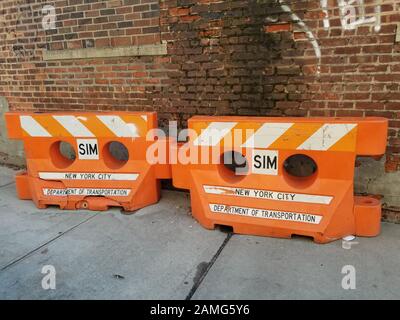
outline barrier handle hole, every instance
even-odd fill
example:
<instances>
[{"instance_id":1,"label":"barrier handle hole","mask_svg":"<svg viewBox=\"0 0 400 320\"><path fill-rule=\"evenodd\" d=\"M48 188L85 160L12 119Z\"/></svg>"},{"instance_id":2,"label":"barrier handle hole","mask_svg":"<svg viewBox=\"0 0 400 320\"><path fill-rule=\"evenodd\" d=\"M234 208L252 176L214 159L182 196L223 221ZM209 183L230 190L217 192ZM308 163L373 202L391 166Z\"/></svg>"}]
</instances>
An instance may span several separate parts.
<instances>
[{"instance_id":1,"label":"barrier handle hole","mask_svg":"<svg viewBox=\"0 0 400 320\"><path fill-rule=\"evenodd\" d=\"M111 141L106 144L103 149L103 158L105 163L109 168L114 169L118 169L125 165L128 161L130 158L129 152L127 148L123 143L116 141Z\"/></svg>"},{"instance_id":2,"label":"barrier handle hole","mask_svg":"<svg viewBox=\"0 0 400 320\"><path fill-rule=\"evenodd\" d=\"M234 151L228 151L221 155L221 161L226 169L236 175L242 175L247 173L249 168L248 163L246 157L242 154L238 152Z\"/></svg>"},{"instance_id":3,"label":"barrier handle hole","mask_svg":"<svg viewBox=\"0 0 400 320\"><path fill-rule=\"evenodd\" d=\"M76 159L76 152L74 148L69 142L63 141L55 141L50 147L50 157L55 167L60 168L65 168L71 165Z\"/></svg>"},{"instance_id":4,"label":"barrier handle hole","mask_svg":"<svg viewBox=\"0 0 400 320\"><path fill-rule=\"evenodd\" d=\"M306 155L302 154L295 154L286 159L283 165L286 172L291 176L302 178L310 177L316 173L318 167L315 161L310 157Z\"/></svg>"}]
</instances>

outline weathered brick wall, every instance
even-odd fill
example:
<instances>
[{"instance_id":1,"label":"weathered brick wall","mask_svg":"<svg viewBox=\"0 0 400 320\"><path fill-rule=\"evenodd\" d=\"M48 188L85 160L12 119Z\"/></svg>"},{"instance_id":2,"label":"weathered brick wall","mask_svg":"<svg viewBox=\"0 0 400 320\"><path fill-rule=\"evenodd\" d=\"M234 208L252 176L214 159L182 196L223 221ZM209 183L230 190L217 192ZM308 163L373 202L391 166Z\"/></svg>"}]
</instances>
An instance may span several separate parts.
<instances>
[{"instance_id":1,"label":"weathered brick wall","mask_svg":"<svg viewBox=\"0 0 400 320\"><path fill-rule=\"evenodd\" d=\"M400 3L394 0L357 0L344 11L339 10L348 0L297 0L282 2L275 0L108 0L64 0L52 1L30 0L0 1L0 95L7 97L11 109L18 110L83 110L155 110L159 112L161 127L169 120L178 120L181 127L192 114L219 115L321 116L382 116L390 118L390 126L386 166L387 173L400 168L400 43L395 41L400 19ZM168 55L119 57L45 61L42 54L46 50L56 51L152 44L167 43ZM54 5L56 12L56 29L44 31L42 24L44 5ZM348 13L354 9L356 20L349 19Z\"/></svg>"},{"instance_id":2,"label":"weathered brick wall","mask_svg":"<svg viewBox=\"0 0 400 320\"><path fill-rule=\"evenodd\" d=\"M323 1L315 0L304 1L300 0L288 1L284 4L271 0L245 1L183 1L165 1L170 10L162 12L162 22L172 33L165 39L171 40L172 68L176 70L170 77L171 85L168 90L174 94L173 105L178 106L182 117L195 113L215 115L229 114L250 115L315 116L383 116L390 119L387 171L399 170L400 132L400 43L396 41L397 26L400 21L400 4L396 1L367 0L356 2L356 18L361 19L360 10L365 10L365 18L369 23L355 23L354 28L342 22L338 6L340 1L332 0L327 1L327 8L320 6ZM377 7L381 13L376 15Z\"/></svg>"},{"instance_id":3,"label":"weathered brick wall","mask_svg":"<svg viewBox=\"0 0 400 320\"><path fill-rule=\"evenodd\" d=\"M160 94L161 88L167 77L167 69L164 64L170 60L162 56L119 57L44 61L43 56L44 50L57 51L90 48L118 47L132 45L142 45L160 43L160 12L158 0L113 0L109 1L89 0L60 0L56 1L28 0L0 1L0 95L7 97L11 109L18 110L98 110L118 109L145 110L162 109L164 97ZM42 13L42 8L46 5L54 5L56 12L56 30L43 30L42 20L47 15Z\"/></svg>"},{"instance_id":4,"label":"weathered brick wall","mask_svg":"<svg viewBox=\"0 0 400 320\"><path fill-rule=\"evenodd\" d=\"M57 28L47 32L46 41L50 50L87 48L94 47L122 46L148 44L160 42L159 13L159 5L158 0L121 0L103 1L61 0L50 3L56 8L57 20L56 24Z\"/></svg>"}]
</instances>

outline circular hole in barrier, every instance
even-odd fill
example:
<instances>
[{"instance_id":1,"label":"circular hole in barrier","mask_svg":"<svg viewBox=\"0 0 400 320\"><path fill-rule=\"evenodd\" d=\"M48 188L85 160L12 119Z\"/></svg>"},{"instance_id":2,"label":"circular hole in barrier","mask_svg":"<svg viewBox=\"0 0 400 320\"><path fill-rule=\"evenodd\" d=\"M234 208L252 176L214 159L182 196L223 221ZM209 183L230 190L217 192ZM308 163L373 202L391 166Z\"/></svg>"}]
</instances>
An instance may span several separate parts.
<instances>
[{"instance_id":1,"label":"circular hole in barrier","mask_svg":"<svg viewBox=\"0 0 400 320\"><path fill-rule=\"evenodd\" d=\"M50 156L52 161L54 165L55 166L59 168L64 168L69 166L74 162L76 158L76 154L75 150L72 145L68 142L64 141L57 141L52 144L50 148Z\"/></svg>"},{"instance_id":2,"label":"circular hole in barrier","mask_svg":"<svg viewBox=\"0 0 400 320\"><path fill-rule=\"evenodd\" d=\"M116 141L111 141L105 145L103 151L104 161L107 166L111 168L119 168L126 164L129 159L129 152L125 145L120 142Z\"/></svg>"},{"instance_id":3,"label":"circular hole in barrier","mask_svg":"<svg viewBox=\"0 0 400 320\"><path fill-rule=\"evenodd\" d=\"M239 178L243 177L247 175L249 169L248 162L245 156L239 152L233 151L229 151L222 154L220 160L221 165L219 167L221 168L220 172L221 176L222 176L228 179L231 178Z\"/></svg>"},{"instance_id":4,"label":"circular hole in barrier","mask_svg":"<svg viewBox=\"0 0 400 320\"><path fill-rule=\"evenodd\" d=\"M302 154L293 155L286 159L283 165L286 172L291 176L301 178L306 178L312 176L317 170L317 165L315 161L310 157L306 155Z\"/></svg>"}]
</instances>

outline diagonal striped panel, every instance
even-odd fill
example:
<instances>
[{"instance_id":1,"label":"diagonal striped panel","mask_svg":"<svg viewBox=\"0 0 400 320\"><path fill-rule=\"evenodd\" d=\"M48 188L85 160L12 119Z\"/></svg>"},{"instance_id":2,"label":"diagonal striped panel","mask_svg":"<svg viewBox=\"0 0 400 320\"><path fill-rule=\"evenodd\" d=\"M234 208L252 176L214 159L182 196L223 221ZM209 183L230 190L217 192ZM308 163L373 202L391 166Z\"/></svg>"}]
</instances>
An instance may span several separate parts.
<instances>
[{"instance_id":1,"label":"diagonal striped panel","mask_svg":"<svg viewBox=\"0 0 400 320\"><path fill-rule=\"evenodd\" d=\"M118 116L108 115L98 115L97 117L109 130L115 134L115 136L122 138L123 137L139 137L139 134L137 126L133 123L127 123L122 119Z\"/></svg>"},{"instance_id":2,"label":"diagonal striped panel","mask_svg":"<svg viewBox=\"0 0 400 320\"><path fill-rule=\"evenodd\" d=\"M265 123L256 131L254 135L249 138L242 146L246 148L268 148L291 127L293 126L293 123Z\"/></svg>"},{"instance_id":3,"label":"diagonal striped panel","mask_svg":"<svg viewBox=\"0 0 400 320\"><path fill-rule=\"evenodd\" d=\"M312 135L297 148L297 150L315 150L324 151L328 150L340 140L352 131L358 124L325 124ZM355 138L354 140L354 147L355 145Z\"/></svg>"},{"instance_id":4,"label":"diagonal striped panel","mask_svg":"<svg viewBox=\"0 0 400 320\"><path fill-rule=\"evenodd\" d=\"M65 115L57 115L59 116L54 115L53 118L59 122L72 136L77 137L95 137L95 135L86 128L75 116Z\"/></svg>"},{"instance_id":5,"label":"diagonal striped panel","mask_svg":"<svg viewBox=\"0 0 400 320\"><path fill-rule=\"evenodd\" d=\"M50 116L37 116L36 115L35 120L40 124L50 133L52 137L70 137L72 136L70 132L60 123L57 120Z\"/></svg>"},{"instance_id":6,"label":"diagonal striped panel","mask_svg":"<svg viewBox=\"0 0 400 320\"><path fill-rule=\"evenodd\" d=\"M44 128L31 116L20 116L20 121L21 127L29 136L36 137L51 137L52 135Z\"/></svg>"},{"instance_id":7,"label":"diagonal striped panel","mask_svg":"<svg viewBox=\"0 0 400 320\"><path fill-rule=\"evenodd\" d=\"M253 136L256 131L263 125L262 123L252 122L240 122L233 128L232 133L230 139L225 139L228 137L226 136L225 135L224 140L223 142L225 147L240 147L252 136Z\"/></svg>"},{"instance_id":8,"label":"diagonal striped panel","mask_svg":"<svg viewBox=\"0 0 400 320\"><path fill-rule=\"evenodd\" d=\"M97 137L105 137L103 136L113 137L115 136L113 132L106 127L97 117L93 116L77 116L78 120L91 132Z\"/></svg>"},{"instance_id":9,"label":"diagonal striped panel","mask_svg":"<svg viewBox=\"0 0 400 320\"><path fill-rule=\"evenodd\" d=\"M271 149L281 149L294 150L305 141L312 135L320 128L322 127L323 123L296 123L291 127L283 134L277 139L268 147Z\"/></svg>"},{"instance_id":10,"label":"diagonal striped panel","mask_svg":"<svg viewBox=\"0 0 400 320\"><path fill-rule=\"evenodd\" d=\"M332 123L316 122L312 121L308 122L255 122L248 121L226 122L212 122L198 121L191 124L191 127L198 135L192 138L195 146L215 146L219 145L227 147L234 147L281 150L303 150L324 151L328 150L337 151L354 151L356 147L357 133L357 124L353 123Z\"/></svg>"},{"instance_id":11,"label":"diagonal striped panel","mask_svg":"<svg viewBox=\"0 0 400 320\"><path fill-rule=\"evenodd\" d=\"M329 151L346 151L351 152L355 151L357 138L358 126L355 126L353 129L342 138L340 139L334 144L329 148Z\"/></svg>"},{"instance_id":12,"label":"diagonal striped panel","mask_svg":"<svg viewBox=\"0 0 400 320\"><path fill-rule=\"evenodd\" d=\"M151 125L149 121L147 116L129 115L122 115L121 118L126 124L134 124L136 128L136 132L137 136L141 137L145 137L148 132L149 129L148 129Z\"/></svg>"},{"instance_id":13,"label":"diagonal striped panel","mask_svg":"<svg viewBox=\"0 0 400 320\"><path fill-rule=\"evenodd\" d=\"M154 123L149 123L149 119L147 115L133 114L109 115L100 115L85 113L75 115L45 114L19 115L19 121L24 135L34 137L78 137L82 138L103 137L122 137L134 138L142 136L145 137L151 127L154 126Z\"/></svg>"},{"instance_id":14,"label":"diagonal striped panel","mask_svg":"<svg viewBox=\"0 0 400 320\"><path fill-rule=\"evenodd\" d=\"M207 128L201 132L201 134L194 140L193 144L196 146L216 146L235 126L238 122L211 122Z\"/></svg>"}]
</instances>

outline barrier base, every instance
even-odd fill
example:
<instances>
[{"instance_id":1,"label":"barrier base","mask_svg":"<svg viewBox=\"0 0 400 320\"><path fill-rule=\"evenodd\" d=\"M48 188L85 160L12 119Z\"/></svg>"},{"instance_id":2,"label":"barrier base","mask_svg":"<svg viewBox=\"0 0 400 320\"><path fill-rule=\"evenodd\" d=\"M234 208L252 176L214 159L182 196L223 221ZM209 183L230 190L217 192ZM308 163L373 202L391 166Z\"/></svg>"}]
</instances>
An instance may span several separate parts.
<instances>
[{"instance_id":1,"label":"barrier base","mask_svg":"<svg viewBox=\"0 0 400 320\"><path fill-rule=\"evenodd\" d=\"M365 196L355 196L354 212L356 224L356 230L355 235L359 236L368 237L374 237L380 235L381 225L381 202L377 199L371 197Z\"/></svg>"},{"instance_id":2,"label":"barrier base","mask_svg":"<svg viewBox=\"0 0 400 320\"><path fill-rule=\"evenodd\" d=\"M102 211L106 211L113 207L119 207L123 210L125 214L131 214L135 211L146 206L157 203L160 199L160 185L159 181L155 181L153 184L144 186L147 190L153 189L153 192L149 193L152 197L140 197L143 193L139 191L137 192L126 200L119 201L111 197L83 196L80 197L72 196L49 199L43 199L36 191L41 189L34 186L44 183L41 179L29 176L25 170L17 173L15 177L17 194L18 198L22 200L32 200L38 209L45 209L50 206L56 206L63 210L81 210ZM58 185L58 182L52 181L44 181L49 187Z\"/></svg>"},{"instance_id":3,"label":"barrier base","mask_svg":"<svg viewBox=\"0 0 400 320\"><path fill-rule=\"evenodd\" d=\"M206 217L199 212L194 211L193 216L204 228L212 230L218 226L222 226L232 228L234 234L260 236L265 237L284 238L289 239L298 236L310 238L316 243L323 244L335 241L349 235L353 235L361 237L374 237L380 235L381 223L381 202L375 198L356 196L354 199L354 220L353 227L340 229L334 235L320 232L308 232L304 230L289 228L283 228L278 226L260 225L245 223L236 221L231 224L227 221L220 221L217 219L210 219Z\"/></svg>"},{"instance_id":4,"label":"barrier base","mask_svg":"<svg viewBox=\"0 0 400 320\"><path fill-rule=\"evenodd\" d=\"M201 225L207 229L211 230L216 229L217 226L224 226L232 228L234 234L247 235L277 238L290 239L296 236L304 237L309 238L315 242L319 244L323 244L335 241L343 237L329 238L324 236L313 233L305 233L301 232L293 233L293 229L282 229L274 227L269 227L265 226L263 227L251 225L241 224L235 224L235 226L229 225L227 223L223 224L217 224L205 225L199 221L201 220L196 219Z\"/></svg>"}]
</instances>

